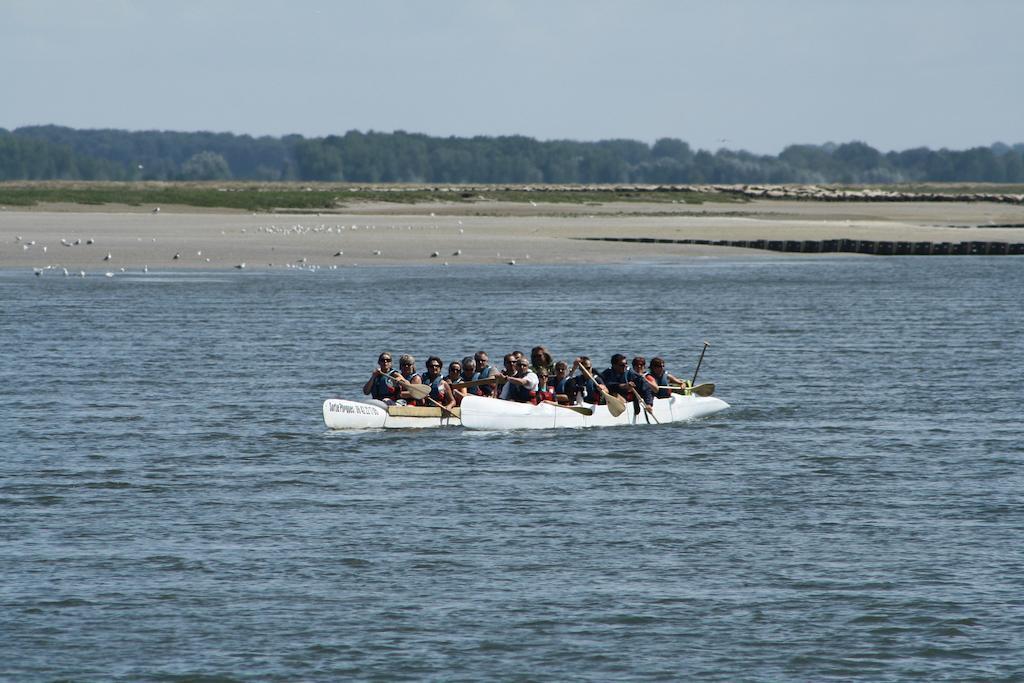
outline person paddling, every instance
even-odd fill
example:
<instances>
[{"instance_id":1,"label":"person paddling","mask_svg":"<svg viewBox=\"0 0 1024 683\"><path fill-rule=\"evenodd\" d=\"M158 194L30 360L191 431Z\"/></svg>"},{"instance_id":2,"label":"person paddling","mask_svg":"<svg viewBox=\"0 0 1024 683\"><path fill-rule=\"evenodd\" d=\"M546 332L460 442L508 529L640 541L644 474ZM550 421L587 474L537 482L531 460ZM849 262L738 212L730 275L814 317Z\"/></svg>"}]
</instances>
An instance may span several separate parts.
<instances>
[{"instance_id":1,"label":"person paddling","mask_svg":"<svg viewBox=\"0 0 1024 683\"><path fill-rule=\"evenodd\" d=\"M454 406L455 402L451 388L442 372L443 362L438 356L430 356L426 362L427 371L422 379L422 383L430 386L429 398L434 402L426 400L425 405L438 405L446 409Z\"/></svg>"},{"instance_id":2,"label":"person paddling","mask_svg":"<svg viewBox=\"0 0 1024 683\"><path fill-rule=\"evenodd\" d=\"M401 388L392 376L396 371L392 365L392 355L388 352L382 352L378 358L378 366L364 385L362 391L364 395L369 395L374 399L393 405L400 397Z\"/></svg>"},{"instance_id":3,"label":"person paddling","mask_svg":"<svg viewBox=\"0 0 1024 683\"><path fill-rule=\"evenodd\" d=\"M461 405L462 398L466 395L467 391L464 389L456 389L453 385L463 381L464 375L464 365L458 361L452 361L448 367L448 374L444 379L451 391L455 406Z\"/></svg>"},{"instance_id":4,"label":"person paddling","mask_svg":"<svg viewBox=\"0 0 1024 683\"><path fill-rule=\"evenodd\" d=\"M672 384L679 385L684 387L688 385L687 381L678 378L667 371L664 359L656 356L651 359L650 363L649 376L657 388L656 395L659 398L669 398L672 394L672 390L668 387Z\"/></svg>"},{"instance_id":5,"label":"person paddling","mask_svg":"<svg viewBox=\"0 0 1024 683\"><path fill-rule=\"evenodd\" d=\"M415 369L415 358L409 354L404 354L399 358L400 374L409 384L422 384L422 379L419 373ZM400 394L402 400L406 401L408 405L414 406L419 404L408 392L403 390Z\"/></svg>"}]
</instances>

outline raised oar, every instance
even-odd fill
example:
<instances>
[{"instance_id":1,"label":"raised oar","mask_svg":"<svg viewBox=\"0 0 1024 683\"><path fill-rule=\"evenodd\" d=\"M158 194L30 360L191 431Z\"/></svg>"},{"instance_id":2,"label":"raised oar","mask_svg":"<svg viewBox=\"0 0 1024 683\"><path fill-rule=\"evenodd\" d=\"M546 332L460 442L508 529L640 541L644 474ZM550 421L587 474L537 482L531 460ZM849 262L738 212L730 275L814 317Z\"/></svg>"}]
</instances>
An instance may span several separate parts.
<instances>
[{"instance_id":1,"label":"raised oar","mask_svg":"<svg viewBox=\"0 0 1024 683\"><path fill-rule=\"evenodd\" d=\"M700 396L710 396L714 393L715 387L715 383L702 383L702 384L690 387L672 386L668 386L658 385L659 389L664 388L671 389L675 393L679 393L683 394L687 393L687 388L690 393Z\"/></svg>"},{"instance_id":2,"label":"raised oar","mask_svg":"<svg viewBox=\"0 0 1024 683\"><path fill-rule=\"evenodd\" d=\"M693 377L690 383L692 387L696 383L697 373L698 373L706 350L710 344L706 341L704 341L702 351L699 358Z\"/></svg>"},{"instance_id":3,"label":"raised oar","mask_svg":"<svg viewBox=\"0 0 1024 683\"><path fill-rule=\"evenodd\" d=\"M597 383L592 374L581 364L580 368L596 386L603 397L605 398L610 414L614 417L621 415L626 409L624 399L614 395L605 390L600 383Z\"/></svg>"},{"instance_id":4,"label":"raised oar","mask_svg":"<svg viewBox=\"0 0 1024 683\"><path fill-rule=\"evenodd\" d=\"M593 415L593 410L582 406L578 406L562 405L556 402L546 400L542 403L551 405L560 408L571 410L582 415L589 416Z\"/></svg>"}]
</instances>

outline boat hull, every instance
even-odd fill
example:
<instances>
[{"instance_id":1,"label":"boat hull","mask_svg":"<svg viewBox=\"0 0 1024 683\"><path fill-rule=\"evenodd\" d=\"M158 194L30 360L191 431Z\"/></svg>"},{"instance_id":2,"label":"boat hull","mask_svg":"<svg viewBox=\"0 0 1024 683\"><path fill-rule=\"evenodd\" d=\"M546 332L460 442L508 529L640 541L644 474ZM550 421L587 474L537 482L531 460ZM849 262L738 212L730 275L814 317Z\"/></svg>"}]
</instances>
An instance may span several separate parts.
<instances>
[{"instance_id":1,"label":"boat hull","mask_svg":"<svg viewBox=\"0 0 1024 683\"><path fill-rule=\"evenodd\" d=\"M662 424L696 419L709 416L729 408L729 404L715 397L687 396L676 395L663 399L655 399L653 408L656 421L641 409L638 414L628 402L626 411L614 417L605 405L593 406L593 415L586 415L567 407L543 404L518 403L470 395L464 398L461 405L461 418L463 426L470 429L489 430L573 428L628 425Z\"/></svg>"},{"instance_id":2,"label":"boat hull","mask_svg":"<svg viewBox=\"0 0 1024 683\"><path fill-rule=\"evenodd\" d=\"M354 401L343 399L327 399L323 405L323 417L327 428L336 430L351 429L409 428L428 428L448 426L459 426L458 409L455 409L455 416L445 415L439 408L387 406L382 402L370 400L364 401Z\"/></svg>"}]
</instances>

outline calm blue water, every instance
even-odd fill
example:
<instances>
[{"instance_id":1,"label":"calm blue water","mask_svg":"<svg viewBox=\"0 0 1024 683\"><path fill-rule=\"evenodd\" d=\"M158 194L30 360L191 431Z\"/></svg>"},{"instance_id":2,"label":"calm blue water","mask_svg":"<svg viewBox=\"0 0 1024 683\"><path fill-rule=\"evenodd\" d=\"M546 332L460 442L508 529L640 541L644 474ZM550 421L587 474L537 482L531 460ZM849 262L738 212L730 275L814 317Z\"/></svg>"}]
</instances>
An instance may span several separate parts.
<instances>
[{"instance_id":1,"label":"calm blue water","mask_svg":"<svg viewBox=\"0 0 1024 683\"><path fill-rule=\"evenodd\" d=\"M1024 448L1021 429L1024 263L1018 258L688 261L679 265L353 269L327 272L176 274L83 279L0 271L0 678L11 680L681 680L1023 680L1024 671ZM662 354L675 375L691 374L704 339L712 343L698 379L714 382L733 410L702 422L635 429L496 433L451 431L327 433L319 415L323 398L356 395L381 349L453 359L483 347L493 356L544 342L557 355Z\"/></svg>"}]
</instances>

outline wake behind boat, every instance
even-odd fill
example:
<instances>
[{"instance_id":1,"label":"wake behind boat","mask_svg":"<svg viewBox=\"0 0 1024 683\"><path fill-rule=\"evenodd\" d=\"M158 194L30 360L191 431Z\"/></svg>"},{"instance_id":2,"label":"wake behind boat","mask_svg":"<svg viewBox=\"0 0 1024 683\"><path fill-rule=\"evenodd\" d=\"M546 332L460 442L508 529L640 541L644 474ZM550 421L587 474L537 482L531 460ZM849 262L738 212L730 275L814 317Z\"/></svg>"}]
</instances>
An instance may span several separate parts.
<instances>
[{"instance_id":1,"label":"wake behind boat","mask_svg":"<svg viewBox=\"0 0 1024 683\"><path fill-rule=\"evenodd\" d=\"M662 424L690 420L710 416L730 407L728 403L712 396L682 395L674 394L670 398L655 398L651 415L641 407L637 410L627 405L627 410L616 416L611 414L608 405L578 406L520 403L470 395L464 398L461 405L461 424L468 429L489 430L572 428L629 425Z\"/></svg>"}]
</instances>

